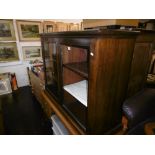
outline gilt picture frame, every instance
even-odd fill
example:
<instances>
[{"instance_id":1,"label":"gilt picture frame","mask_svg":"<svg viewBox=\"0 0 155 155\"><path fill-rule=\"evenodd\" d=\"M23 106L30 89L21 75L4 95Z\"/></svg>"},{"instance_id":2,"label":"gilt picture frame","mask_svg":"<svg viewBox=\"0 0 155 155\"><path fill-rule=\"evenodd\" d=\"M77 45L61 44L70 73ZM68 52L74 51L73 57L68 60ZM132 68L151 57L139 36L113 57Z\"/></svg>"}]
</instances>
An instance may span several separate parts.
<instances>
[{"instance_id":1,"label":"gilt picture frame","mask_svg":"<svg viewBox=\"0 0 155 155\"><path fill-rule=\"evenodd\" d=\"M57 31L56 30L56 23L52 21L44 21L43 23L43 27L44 31L43 29L44 33L49 33Z\"/></svg>"},{"instance_id":2,"label":"gilt picture frame","mask_svg":"<svg viewBox=\"0 0 155 155\"><path fill-rule=\"evenodd\" d=\"M42 33L42 28L43 30L42 25L42 23L37 21L17 21L17 25L19 37L20 42L21 41L40 41L40 33Z\"/></svg>"},{"instance_id":3,"label":"gilt picture frame","mask_svg":"<svg viewBox=\"0 0 155 155\"><path fill-rule=\"evenodd\" d=\"M80 24L76 23L77 24L73 23L69 23L68 26L68 31L79 31L80 29Z\"/></svg>"},{"instance_id":4,"label":"gilt picture frame","mask_svg":"<svg viewBox=\"0 0 155 155\"><path fill-rule=\"evenodd\" d=\"M23 56L23 60L27 60L25 61L29 60L42 59L42 53L41 46L23 46L22 48Z\"/></svg>"},{"instance_id":5,"label":"gilt picture frame","mask_svg":"<svg viewBox=\"0 0 155 155\"><path fill-rule=\"evenodd\" d=\"M56 22L56 32L59 32L68 31L68 24L63 22Z\"/></svg>"},{"instance_id":6,"label":"gilt picture frame","mask_svg":"<svg viewBox=\"0 0 155 155\"><path fill-rule=\"evenodd\" d=\"M0 63L7 62L19 61L19 56L17 47L16 43L8 42L6 43L0 43Z\"/></svg>"},{"instance_id":7,"label":"gilt picture frame","mask_svg":"<svg viewBox=\"0 0 155 155\"><path fill-rule=\"evenodd\" d=\"M0 41L15 41L16 40L15 35L14 27L13 22L13 20L0 20Z\"/></svg>"}]
</instances>

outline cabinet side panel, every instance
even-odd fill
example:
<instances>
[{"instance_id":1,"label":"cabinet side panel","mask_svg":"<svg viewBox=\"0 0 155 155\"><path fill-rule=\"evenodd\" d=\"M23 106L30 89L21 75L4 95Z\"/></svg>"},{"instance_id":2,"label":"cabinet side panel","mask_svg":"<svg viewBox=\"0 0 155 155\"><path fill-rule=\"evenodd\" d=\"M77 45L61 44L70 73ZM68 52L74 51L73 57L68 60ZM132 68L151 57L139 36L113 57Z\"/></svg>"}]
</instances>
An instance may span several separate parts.
<instances>
[{"instance_id":1,"label":"cabinet side panel","mask_svg":"<svg viewBox=\"0 0 155 155\"><path fill-rule=\"evenodd\" d=\"M121 122L121 106L126 94L132 58L135 40L131 38L129 39L122 39L107 38L101 39L96 40L91 49L90 64L89 80L88 103L89 101L88 110L88 132L91 134L103 134L108 130L114 127L117 123Z\"/></svg>"},{"instance_id":2,"label":"cabinet side panel","mask_svg":"<svg viewBox=\"0 0 155 155\"><path fill-rule=\"evenodd\" d=\"M127 97L128 97L132 96L143 88L146 82L148 71L151 59L152 45L152 43L136 43L134 51L132 65L131 70L129 83L128 88Z\"/></svg>"}]
</instances>

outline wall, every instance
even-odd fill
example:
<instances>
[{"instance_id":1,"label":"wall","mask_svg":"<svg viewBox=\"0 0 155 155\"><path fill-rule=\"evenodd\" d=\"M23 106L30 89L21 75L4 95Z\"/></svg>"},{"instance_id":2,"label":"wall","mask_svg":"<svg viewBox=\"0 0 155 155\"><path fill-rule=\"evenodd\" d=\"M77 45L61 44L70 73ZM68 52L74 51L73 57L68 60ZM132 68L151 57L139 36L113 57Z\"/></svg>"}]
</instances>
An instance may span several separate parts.
<instances>
[{"instance_id":1,"label":"wall","mask_svg":"<svg viewBox=\"0 0 155 155\"><path fill-rule=\"evenodd\" d=\"M22 50L22 46L41 46L41 45L40 41L36 42L20 42L19 39L17 30L16 21L17 20L13 20L14 27L15 29L16 41L17 46L19 55L20 61L16 62L4 63L0 63L0 73L9 72L15 72L16 74L17 82L19 87L22 87L28 85L29 83L27 72L27 67L29 66L29 62L28 61L24 61L23 59ZM55 21L74 23L78 23L82 21L80 19L75 20L69 19L54 19L51 21ZM11 42L15 42L15 41L9 41ZM44 20L39 20L42 21Z\"/></svg>"}]
</instances>

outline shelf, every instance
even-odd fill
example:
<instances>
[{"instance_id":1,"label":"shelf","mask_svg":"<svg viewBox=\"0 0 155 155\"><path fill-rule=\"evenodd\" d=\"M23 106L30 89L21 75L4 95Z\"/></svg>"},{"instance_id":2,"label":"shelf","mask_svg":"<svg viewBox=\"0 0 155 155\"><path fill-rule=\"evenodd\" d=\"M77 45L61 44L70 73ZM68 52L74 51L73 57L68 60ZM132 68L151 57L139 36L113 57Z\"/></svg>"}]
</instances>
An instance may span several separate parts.
<instances>
[{"instance_id":1,"label":"shelf","mask_svg":"<svg viewBox=\"0 0 155 155\"><path fill-rule=\"evenodd\" d=\"M73 96L84 105L87 107L87 91L88 89L87 80L85 80L72 84L64 86L64 89Z\"/></svg>"},{"instance_id":2,"label":"shelf","mask_svg":"<svg viewBox=\"0 0 155 155\"><path fill-rule=\"evenodd\" d=\"M79 74L85 78L89 79L88 78L88 65L87 67L88 63L86 62L77 62L79 63L74 63L64 64L63 66Z\"/></svg>"}]
</instances>

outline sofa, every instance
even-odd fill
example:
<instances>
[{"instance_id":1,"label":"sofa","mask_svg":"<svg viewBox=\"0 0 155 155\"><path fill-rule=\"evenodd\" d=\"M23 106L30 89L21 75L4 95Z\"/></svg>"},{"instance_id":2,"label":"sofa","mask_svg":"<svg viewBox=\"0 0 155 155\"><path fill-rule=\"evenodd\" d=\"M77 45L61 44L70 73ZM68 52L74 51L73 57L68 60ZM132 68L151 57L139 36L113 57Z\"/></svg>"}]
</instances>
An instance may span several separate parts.
<instances>
[{"instance_id":1,"label":"sofa","mask_svg":"<svg viewBox=\"0 0 155 155\"><path fill-rule=\"evenodd\" d=\"M128 135L142 135L146 134L146 131L144 129L147 123L154 122L155 122L155 89L151 88L146 88L142 90L135 95L129 98L123 103L122 110L123 111L122 124L124 133Z\"/></svg>"}]
</instances>

